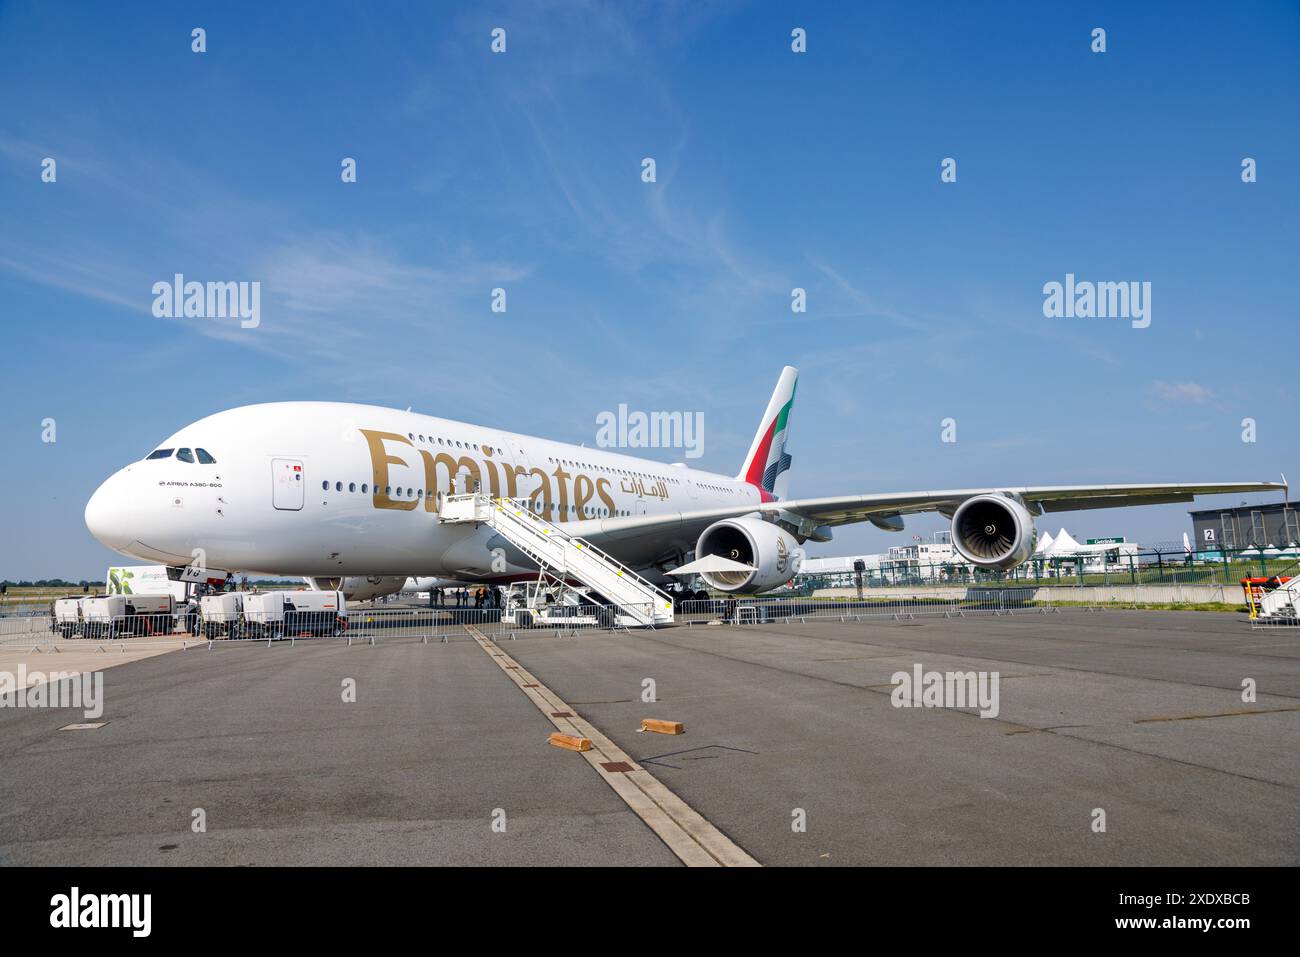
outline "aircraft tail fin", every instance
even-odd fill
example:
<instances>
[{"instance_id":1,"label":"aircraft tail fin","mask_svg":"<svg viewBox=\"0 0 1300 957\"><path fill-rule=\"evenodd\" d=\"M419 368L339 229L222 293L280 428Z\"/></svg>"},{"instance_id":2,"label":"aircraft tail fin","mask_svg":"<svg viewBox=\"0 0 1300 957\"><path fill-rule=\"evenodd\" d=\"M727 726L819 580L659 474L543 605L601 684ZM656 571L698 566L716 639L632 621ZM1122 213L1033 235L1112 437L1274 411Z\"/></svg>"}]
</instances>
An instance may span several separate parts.
<instances>
[{"instance_id":1,"label":"aircraft tail fin","mask_svg":"<svg viewBox=\"0 0 1300 957\"><path fill-rule=\"evenodd\" d=\"M779 499L785 496L788 484L791 456L785 451L789 433L789 419L797 386L798 370L787 365L782 371L762 418L741 471L736 479L758 487L764 501Z\"/></svg>"}]
</instances>

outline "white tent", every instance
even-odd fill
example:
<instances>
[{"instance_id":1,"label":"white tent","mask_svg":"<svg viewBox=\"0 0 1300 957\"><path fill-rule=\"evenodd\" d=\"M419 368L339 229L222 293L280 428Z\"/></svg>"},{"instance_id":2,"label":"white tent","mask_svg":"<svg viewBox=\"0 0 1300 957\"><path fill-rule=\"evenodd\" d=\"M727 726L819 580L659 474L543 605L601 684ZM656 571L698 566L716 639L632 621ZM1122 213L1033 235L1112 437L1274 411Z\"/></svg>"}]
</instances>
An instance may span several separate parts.
<instances>
[{"instance_id":1,"label":"white tent","mask_svg":"<svg viewBox=\"0 0 1300 957\"><path fill-rule=\"evenodd\" d=\"M1050 548L1046 552L1049 557L1074 555L1082 551L1082 547L1063 526L1056 536Z\"/></svg>"},{"instance_id":2,"label":"white tent","mask_svg":"<svg viewBox=\"0 0 1300 957\"><path fill-rule=\"evenodd\" d=\"M1054 540L1050 533L1045 532L1039 537L1034 555L1042 555L1048 552L1052 547Z\"/></svg>"}]
</instances>

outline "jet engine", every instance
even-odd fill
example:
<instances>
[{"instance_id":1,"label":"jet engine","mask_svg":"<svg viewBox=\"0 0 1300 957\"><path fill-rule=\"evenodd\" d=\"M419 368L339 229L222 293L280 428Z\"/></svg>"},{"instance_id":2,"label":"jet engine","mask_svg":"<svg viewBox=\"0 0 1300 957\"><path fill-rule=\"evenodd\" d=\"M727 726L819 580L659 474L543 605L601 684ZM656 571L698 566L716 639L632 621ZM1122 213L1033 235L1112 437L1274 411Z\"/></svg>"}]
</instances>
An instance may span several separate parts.
<instances>
[{"instance_id":1,"label":"jet engine","mask_svg":"<svg viewBox=\"0 0 1300 957\"><path fill-rule=\"evenodd\" d=\"M698 539L695 551L696 559L716 555L751 566L749 570L739 571L703 572L701 576L711 587L724 592L758 593L771 590L789 581L797 574L803 559L803 552L796 538L776 525L752 516L719 521L705 529Z\"/></svg>"},{"instance_id":2,"label":"jet engine","mask_svg":"<svg viewBox=\"0 0 1300 957\"><path fill-rule=\"evenodd\" d=\"M1030 512L1019 500L998 494L983 494L966 499L952 515L952 543L955 550L966 560L978 566L987 568L1008 569L1022 563L1034 553L1037 543L1037 535Z\"/></svg>"},{"instance_id":3,"label":"jet engine","mask_svg":"<svg viewBox=\"0 0 1300 957\"><path fill-rule=\"evenodd\" d=\"M342 591L347 601L363 601L398 593L407 581L406 577L382 576L354 577L310 577L305 579L312 590L325 591Z\"/></svg>"}]
</instances>

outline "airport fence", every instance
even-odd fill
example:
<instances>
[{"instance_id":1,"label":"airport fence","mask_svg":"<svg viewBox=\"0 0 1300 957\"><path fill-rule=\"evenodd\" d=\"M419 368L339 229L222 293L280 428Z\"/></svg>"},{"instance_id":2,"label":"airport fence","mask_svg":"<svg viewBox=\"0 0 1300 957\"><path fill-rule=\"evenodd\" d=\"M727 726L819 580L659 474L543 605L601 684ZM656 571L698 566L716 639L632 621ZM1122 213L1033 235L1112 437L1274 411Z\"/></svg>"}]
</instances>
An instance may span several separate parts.
<instances>
[{"instance_id":1,"label":"airport fence","mask_svg":"<svg viewBox=\"0 0 1300 957\"><path fill-rule=\"evenodd\" d=\"M472 640L466 626L472 626L491 639L527 634L575 635L588 630L630 630L649 618L649 606L613 606L585 603L561 604L535 610L488 607L382 607L354 606L345 617L331 612L290 612L277 620L258 613L233 620L206 621L197 616L174 618L170 615L124 615L101 621L59 620L51 615L0 616L0 648L44 648L63 641L74 647L83 642L88 646L115 647L178 641L186 645L205 644L211 648L222 644L295 642L300 639L336 640L348 644L400 641L441 642Z\"/></svg>"},{"instance_id":2,"label":"airport fence","mask_svg":"<svg viewBox=\"0 0 1300 957\"><path fill-rule=\"evenodd\" d=\"M910 619L920 617L959 617L978 614L1000 615L1021 612L1048 613L1055 610L1050 604L1034 602L1034 589L997 588L993 589L954 589L951 594L899 595L865 595L861 598L823 598L772 596L686 600L676 603L676 622L688 626L715 624L755 624L826 619L840 621L875 619Z\"/></svg>"},{"instance_id":3,"label":"airport fence","mask_svg":"<svg viewBox=\"0 0 1300 957\"><path fill-rule=\"evenodd\" d=\"M904 558L879 563L860 572L844 571L800 574L794 584L804 593L826 588L854 588L875 589L922 585L990 587L1001 586L1017 587L1062 585L1079 586L1210 585L1239 587L1243 579L1270 578L1292 567L1300 555L1300 546L1189 551L1184 547L1171 545L1123 551L1101 552L1088 555L1037 557L1007 571L976 568L960 561L925 562Z\"/></svg>"},{"instance_id":4,"label":"airport fence","mask_svg":"<svg viewBox=\"0 0 1300 957\"><path fill-rule=\"evenodd\" d=\"M132 615L102 621L58 620L50 615L0 616L0 648L30 646L44 649L60 641L110 647L177 640L185 646L200 643L212 648L223 644L296 642L299 638L338 641L348 644L402 641L443 642L471 640L466 626L473 626L492 641L550 635L565 637L596 631L634 632L650 617L648 605L622 607L583 602L554 604L532 609L458 606L453 607L353 605L345 617L330 613L288 613L280 619L242 615L233 620L207 621L198 616ZM1175 584L1127 590L1110 586L1063 586L1058 583L1051 587L999 585L916 589L915 593L881 592L836 597L766 596L708 598L676 601L673 622L678 627L757 625L830 620L839 622L1039 614L1141 607L1154 603L1169 607L1203 602L1202 588Z\"/></svg>"}]
</instances>

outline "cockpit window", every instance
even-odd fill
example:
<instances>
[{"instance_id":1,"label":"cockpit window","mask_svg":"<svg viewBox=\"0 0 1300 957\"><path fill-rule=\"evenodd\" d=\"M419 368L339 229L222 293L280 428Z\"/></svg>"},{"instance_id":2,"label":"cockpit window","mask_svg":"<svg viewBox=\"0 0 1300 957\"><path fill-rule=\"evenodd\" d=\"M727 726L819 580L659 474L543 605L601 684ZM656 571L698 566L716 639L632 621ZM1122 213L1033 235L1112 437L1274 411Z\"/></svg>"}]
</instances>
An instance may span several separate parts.
<instances>
[{"instance_id":1,"label":"cockpit window","mask_svg":"<svg viewBox=\"0 0 1300 957\"><path fill-rule=\"evenodd\" d=\"M214 457L203 448L196 448L195 450L199 464L215 464L216 461Z\"/></svg>"},{"instance_id":2,"label":"cockpit window","mask_svg":"<svg viewBox=\"0 0 1300 957\"><path fill-rule=\"evenodd\" d=\"M177 457L180 461L193 464L194 460L194 456L190 448L182 448L177 451Z\"/></svg>"},{"instance_id":3,"label":"cockpit window","mask_svg":"<svg viewBox=\"0 0 1300 957\"><path fill-rule=\"evenodd\" d=\"M172 456L174 450L171 448L161 448L154 451L147 456L145 460L151 460L168 458Z\"/></svg>"}]
</instances>

